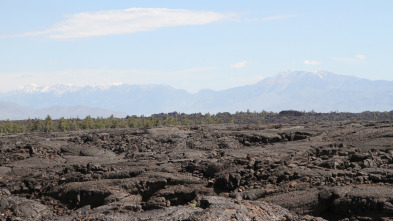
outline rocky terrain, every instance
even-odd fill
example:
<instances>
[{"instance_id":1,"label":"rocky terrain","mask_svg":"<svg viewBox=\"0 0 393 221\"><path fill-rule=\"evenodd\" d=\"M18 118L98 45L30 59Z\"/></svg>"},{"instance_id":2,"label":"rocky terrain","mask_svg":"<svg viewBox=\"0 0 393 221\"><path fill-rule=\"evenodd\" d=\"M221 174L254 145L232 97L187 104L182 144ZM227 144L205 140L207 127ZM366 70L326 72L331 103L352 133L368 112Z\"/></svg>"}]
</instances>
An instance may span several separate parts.
<instances>
[{"instance_id":1,"label":"rocky terrain","mask_svg":"<svg viewBox=\"0 0 393 221\"><path fill-rule=\"evenodd\" d=\"M0 137L0 220L326 220L390 220L393 215L393 130L391 122L354 122L344 121L300 124L238 125L224 124L220 125L159 127L147 129L121 129L42 134L4 135Z\"/></svg>"}]
</instances>

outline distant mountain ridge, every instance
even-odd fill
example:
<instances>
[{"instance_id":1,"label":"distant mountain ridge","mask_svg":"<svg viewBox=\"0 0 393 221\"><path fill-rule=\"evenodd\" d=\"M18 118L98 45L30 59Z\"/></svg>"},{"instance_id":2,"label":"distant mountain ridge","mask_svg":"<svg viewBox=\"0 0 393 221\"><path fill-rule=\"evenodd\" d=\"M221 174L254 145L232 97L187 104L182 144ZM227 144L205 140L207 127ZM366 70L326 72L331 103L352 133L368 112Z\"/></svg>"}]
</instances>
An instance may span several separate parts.
<instances>
[{"instance_id":1,"label":"distant mountain ridge","mask_svg":"<svg viewBox=\"0 0 393 221\"><path fill-rule=\"evenodd\" d=\"M85 87L89 87L92 89L100 89L104 90L109 88L113 86L117 86L124 85L121 83L115 83L111 84L94 84L86 86L77 86L69 84L58 84L51 86L40 86L35 84L31 84L24 87L18 90L13 91L10 93L23 93L27 94L38 93L50 93L60 95L66 93L74 92L79 90Z\"/></svg>"},{"instance_id":2,"label":"distant mountain ridge","mask_svg":"<svg viewBox=\"0 0 393 221\"><path fill-rule=\"evenodd\" d=\"M100 108L93 108L80 105L81 106L54 106L47 108L37 109L8 102L4 102L0 101L0 120L21 120L31 118L39 118L44 119L48 114L54 119L58 119L62 117L69 118L83 118L89 115L93 117L108 117L112 115L112 114L117 117L124 117L128 114L112 111Z\"/></svg>"},{"instance_id":3,"label":"distant mountain ridge","mask_svg":"<svg viewBox=\"0 0 393 221\"><path fill-rule=\"evenodd\" d=\"M137 85L117 84L95 85L86 86L58 85L47 87L32 85L23 89L0 94L0 101L10 102L31 108L40 109L51 108L56 105L58 112L67 113L66 108L80 106L103 109L108 112L125 113L131 115L137 115L176 111L188 113L203 112L201 113L232 112L249 109L258 111L265 110L278 112L282 110L289 109L324 112L336 111L345 112L380 111L388 111L393 110L393 81L373 81L350 76L339 75L325 71L308 72L300 71L286 71L251 85L233 88L221 91L203 90L195 94L188 93L187 91L164 85ZM92 112L91 116L100 116ZM4 119L1 114L0 119Z\"/></svg>"}]
</instances>

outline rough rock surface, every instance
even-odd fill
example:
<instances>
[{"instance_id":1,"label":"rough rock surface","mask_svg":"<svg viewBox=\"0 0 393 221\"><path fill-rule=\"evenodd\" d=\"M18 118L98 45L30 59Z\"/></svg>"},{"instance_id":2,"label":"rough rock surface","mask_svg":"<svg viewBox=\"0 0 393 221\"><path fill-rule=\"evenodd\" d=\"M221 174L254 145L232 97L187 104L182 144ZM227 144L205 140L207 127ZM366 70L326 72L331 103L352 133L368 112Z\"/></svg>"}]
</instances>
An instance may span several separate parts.
<instances>
[{"instance_id":1,"label":"rough rock surface","mask_svg":"<svg viewBox=\"0 0 393 221\"><path fill-rule=\"evenodd\" d=\"M0 220L324 220L387 220L393 216L393 128L390 122L330 122L300 125L218 125L163 127L144 129L95 130L78 132L43 134L0 135Z\"/></svg>"}]
</instances>

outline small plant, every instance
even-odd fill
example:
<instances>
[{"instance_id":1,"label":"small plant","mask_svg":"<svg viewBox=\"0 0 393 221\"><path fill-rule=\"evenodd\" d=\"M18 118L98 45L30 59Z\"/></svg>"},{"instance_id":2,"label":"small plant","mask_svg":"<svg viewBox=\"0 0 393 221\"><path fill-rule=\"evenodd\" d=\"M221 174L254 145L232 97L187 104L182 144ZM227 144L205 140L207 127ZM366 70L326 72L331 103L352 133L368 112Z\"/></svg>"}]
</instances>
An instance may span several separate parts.
<instances>
[{"instance_id":1,"label":"small plant","mask_svg":"<svg viewBox=\"0 0 393 221\"><path fill-rule=\"evenodd\" d=\"M197 203L198 205L197 201L192 201L191 206L195 208L196 206L197 208Z\"/></svg>"}]
</instances>

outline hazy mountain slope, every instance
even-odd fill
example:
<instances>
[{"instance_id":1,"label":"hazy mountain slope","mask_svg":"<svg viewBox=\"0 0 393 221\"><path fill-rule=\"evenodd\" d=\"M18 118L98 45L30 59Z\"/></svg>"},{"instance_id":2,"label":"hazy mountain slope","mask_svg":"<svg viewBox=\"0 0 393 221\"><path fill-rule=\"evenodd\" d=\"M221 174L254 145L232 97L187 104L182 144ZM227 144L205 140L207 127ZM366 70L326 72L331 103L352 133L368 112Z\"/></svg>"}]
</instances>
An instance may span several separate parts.
<instances>
[{"instance_id":1,"label":"hazy mountain slope","mask_svg":"<svg viewBox=\"0 0 393 221\"><path fill-rule=\"evenodd\" d=\"M36 115L40 118L43 118L49 114L52 118L57 119L62 118L60 117L71 118L77 118L75 117L83 118L89 115L92 117L108 117L112 115L112 114L117 117L123 117L123 118L127 116L127 114L122 112L114 111L109 110L101 108L94 108L80 105L78 106L54 106L52 107L39 109L35 111Z\"/></svg>"},{"instance_id":2,"label":"hazy mountain slope","mask_svg":"<svg viewBox=\"0 0 393 221\"><path fill-rule=\"evenodd\" d=\"M117 117L125 117L127 114L119 112L112 111L100 108L94 108L83 106L73 106L69 107L59 106L55 106L47 108L37 109L8 102L0 102L0 120L19 120L31 118L39 118L44 119L49 114L53 119L57 119L61 117L70 118L74 118L78 117L83 118L89 115L93 117L108 117L112 114Z\"/></svg>"},{"instance_id":3,"label":"hazy mountain slope","mask_svg":"<svg viewBox=\"0 0 393 221\"><path fill-rule=\"evenodd\" d=\"M339 75L323 71L313 72L284 72L251 85L244 86L221 91L203 90L196 94L191 94L185 91L162 85L127 85L123 84L109 85L95 85L83 87L78 87L67 85L58 85L51 87L30 86L20 90L0 95L0 100L16 103L22 105L39 109L52 107L52 110L46 109L43 111L70 116L81 112L80 117L88 113L93 116L105 116L111 110L126 113L130 115L137 115L176 111L189 113L202 112L233 112L241 110L262 111L260 110L277 111L288 109L325 112L336 111L360 112L368 110L373 111L387 111L393 109L393 82L385 81L374 81L348 76ZM94 107L104 109L100 112L86 107ZM81 105L85 107L76 110L75 106ZM70 105L75 108L67 109ZM63 106L54 108L52 106Z\"/></svg>"},{"instance_id":4,"label":"hazy mountain slope","mask_svg":"<svg viewBox=\"0 0 393 221\"><path fill-rule=\"evenodd\" d=\"M273 77L265 79L253 85L245 86L222 91L218 94L212 93L203 95L212 103L220 103L214 109L220 111L225 110L230 111L243 110L246 108L259 111L263 109L267 110L278 111L285 109L308 110L313 110L325 112L333 111L337 110L342 111L359 112L367 110L377 110L381 111L393 109L393 82L383 81L373 81L352 77L338 75L326 72L284 72Z\"/></svg>"},{"instance_id":5,"label":"hazy mountain slope","mask_svg":"<svg viewBox=\"0 0 393 221\"><path fill-rule=\"evenodd\" d=\"M27 116L35 111L33 108L31 108L8 102L4 102L0 101L0 120L4 120L11 119L9 120L22 119L26 119L26 115Z\"/></svg>"},{"instance_id":6,"label":"hazy mountain slope","mask_svg":"<svg viewBox=\"0 0 393 221\"><path fill-rule=\"evenodd\" d=\"M123 112L138 114L155 113L157 111L169 112L187 105L187 103L192 95L183 90L174 89L168 86L154 85L109 85L105 87L93 86L82 87L75 90L70 90L63 93L60 93L55 89L61 87L58 85L52 89L50 88L42 91L31 89L28 91L24 90L11 92L0 96L0 100L12 102L36 108L45 108L53 106L73 106L82 105L92 107L98 107Z\"/></svg>"}]
</instances>

